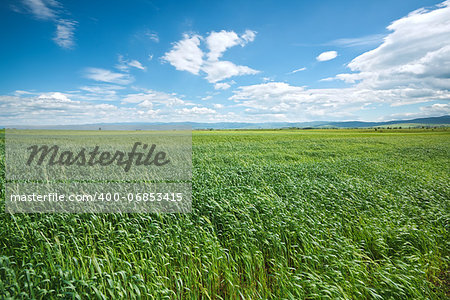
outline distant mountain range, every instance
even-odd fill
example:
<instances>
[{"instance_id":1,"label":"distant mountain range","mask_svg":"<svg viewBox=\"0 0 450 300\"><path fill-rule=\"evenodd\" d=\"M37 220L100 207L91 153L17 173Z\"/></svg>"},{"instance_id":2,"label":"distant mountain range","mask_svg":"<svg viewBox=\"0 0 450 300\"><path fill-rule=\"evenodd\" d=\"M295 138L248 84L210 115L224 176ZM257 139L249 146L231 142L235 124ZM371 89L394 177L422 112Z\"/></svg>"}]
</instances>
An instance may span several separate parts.
<instances>
[{"instance_id":1,"label":"distant mountain range","mask_svg":"<svg viewBox=\"0 0 450 300\"><path fill-rule=\"evenodd\" d=\"M25 125L17 126L13 128L31 128L54 129L67 129L90 130L94 129L111 130L118 130L122 129L129 130L144 130L156 125L162 128L168 127L185 128L187 127L195 130L206 129L267 129L290 128L359 128L382 127L390 126L394 127L437 126L450 126L450 115L438 117L419 118L408 120L401 120L381 122L347 121L340 122L336 121L291 122L275 122L255 123L233 122L204 123L194 122L151 123L103 123L79 125L26 126ZM10 129L13 126L5 126Z\"/></svg>"}]
</instances>

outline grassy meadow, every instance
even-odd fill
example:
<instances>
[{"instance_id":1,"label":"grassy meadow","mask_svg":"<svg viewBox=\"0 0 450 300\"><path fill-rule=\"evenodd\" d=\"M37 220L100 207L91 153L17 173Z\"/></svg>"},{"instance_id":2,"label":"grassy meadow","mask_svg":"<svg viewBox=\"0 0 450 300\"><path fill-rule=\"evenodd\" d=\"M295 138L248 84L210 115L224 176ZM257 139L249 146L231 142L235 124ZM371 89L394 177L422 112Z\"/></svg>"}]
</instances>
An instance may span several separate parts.
<instances>
[{"instance_id":1,"label":"grassy meadow","mask_svg":"<svg viewBox=\"0 0 450 300\"><path fill-rule=\"evenodd\" d=\"M450 180L450 129L372 130L305 130L193 131L193 211L189 214L4 214L4 190L0 197L0 299L48 299L56 298L75 299L150 298L163 299L446 299L450 296L449 254ZM2 139L0 153L2 191L4 183L4 139Z\"/></svg>"}]
</instances>

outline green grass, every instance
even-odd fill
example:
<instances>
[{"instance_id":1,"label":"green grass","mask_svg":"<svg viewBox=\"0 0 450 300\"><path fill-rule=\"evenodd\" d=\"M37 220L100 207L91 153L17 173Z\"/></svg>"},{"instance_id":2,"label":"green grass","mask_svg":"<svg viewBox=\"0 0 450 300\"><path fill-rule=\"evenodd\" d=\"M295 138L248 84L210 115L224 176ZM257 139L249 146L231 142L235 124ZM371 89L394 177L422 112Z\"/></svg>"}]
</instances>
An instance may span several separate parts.
<instances>
[{"instance_id":1,"label":"green grass","mask_svg":"<svg viewBox=\"0 0 450 300\"><path fill-rule=\"evenodd\" d=\"M27 214L19 215L0 214L0 298L141 298L228 299L232 298L315 299L412 299L449 297L450 131L444 129L430 130L403 130L376 132L369 130L218 131L193 133L193 213L184 215L128 214ZM2 139L0 170L4 174L4 151ZM4 193L0 209L4 210Z\"/></svg>"}]
</instances>

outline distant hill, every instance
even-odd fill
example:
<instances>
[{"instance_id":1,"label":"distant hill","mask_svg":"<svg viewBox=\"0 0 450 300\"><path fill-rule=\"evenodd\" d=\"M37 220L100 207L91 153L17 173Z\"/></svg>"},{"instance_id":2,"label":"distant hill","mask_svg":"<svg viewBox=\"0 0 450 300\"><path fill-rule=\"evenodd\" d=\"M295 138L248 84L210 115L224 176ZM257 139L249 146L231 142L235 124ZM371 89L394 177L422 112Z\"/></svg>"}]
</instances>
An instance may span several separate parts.
<instances>
[{"instance_id":1,"label":"distant hill","mask_svg":"<svg viewBox=\"0 0 450 300\"><path fill-rule=\"evenodd\" d=\"M331 122L327 124L329 125L341 128L354 128L373 127L391 125L408 124L408 125L412 124L429 125L450 125L450 116L446 115L448 116L434 117L424 118L420 118L409 120L401 120L382 122L362 122L358 121L340 122Z\"/></svg>"},{"instance_id":2,"label":"distant hill","mask_svg":"<svg viewBox=\"0 0 450 300\"><path fill-rule=\"evenodd\" d=\"M277 122L255 123L233 122L204 123L194 122L181 122L163 123L159 122L153 123L103 123L79 125L39 126L14 126L14 128L26 128L67 129L90 130L97 130L100 128L104 130L144 130L149 127L157 125L163 127L176 127L181 129L188 127L195 130L206 129L266 129L289 128L342 128L364 128L394 126L410 127L433 126L450 126L450 115L438 117L420 118L408 120L400 120L381 122L347 121L340 122L336 121L291 122ZM13 126L5 126L9 128Z\"/></svg>"}]
</instances>

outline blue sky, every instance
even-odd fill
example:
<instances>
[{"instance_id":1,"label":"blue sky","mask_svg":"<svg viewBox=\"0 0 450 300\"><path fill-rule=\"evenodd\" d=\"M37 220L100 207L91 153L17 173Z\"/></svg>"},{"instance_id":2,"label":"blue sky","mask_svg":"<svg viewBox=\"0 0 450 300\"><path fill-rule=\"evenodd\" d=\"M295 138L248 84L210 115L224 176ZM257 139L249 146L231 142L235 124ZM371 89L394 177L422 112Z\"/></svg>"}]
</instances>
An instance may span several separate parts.
<instances>
[{"instance_id":1,"label":"blue sky","mask_svg":"<svg viewBox=\"0 0 450 300\"><path fill-rule=\"evenodd\" d=\"M225 1L83 1L24 0L20 1L3 1L0 5L1 39L0 56L0 124L55 124L113 122L195 121L200 122L233 121L260 122L329 120L361 120L374 121L446 115L450 113L450 9L448 1Z\"/></svg>"}]
</instances>

